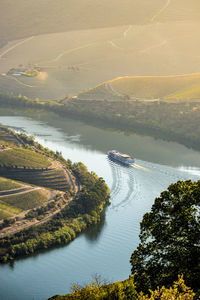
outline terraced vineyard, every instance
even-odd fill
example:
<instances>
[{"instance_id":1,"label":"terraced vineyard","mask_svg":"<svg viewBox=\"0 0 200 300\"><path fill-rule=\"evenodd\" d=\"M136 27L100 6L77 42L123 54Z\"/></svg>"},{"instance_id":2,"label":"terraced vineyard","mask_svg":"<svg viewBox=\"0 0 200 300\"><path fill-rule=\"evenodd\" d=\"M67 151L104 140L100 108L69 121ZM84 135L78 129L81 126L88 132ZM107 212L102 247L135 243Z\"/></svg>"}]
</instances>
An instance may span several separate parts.
<instances>
[{"instance_id":1,"label":"terraced vineyard","mask_svg":"<svg viewBox=\"0 0 200 300\"><path fill-rule=\"evenodd\" d=\"M0 209L4 211L5 213L5 211L10 214L15 215L19 214L19 212L20 214L22 210L18 208L8 204L7 202L6 204L6 200L4 203L3 198L4 200L3 196L1 199L0 197Z\"/></svg>"},{"instance_id":2,"label":"terraced vineyard","mask_svg":"<svg viewBox=\"0 0 200 300\"><path fill-rule=\"evenodd\" d=\"M173 98L173 95L177 93L182 93L180 98L184 99L184 92L186 89L190 91L186 96L187 99L193 98L193 86L199 87L200 77L200 73L195 74L189 74L173 76L129 76L115 79L111 83L113 89L120 93L127 95L131 97L150 99L159 98ZM198 88L196 90L195 97L200 97L200 89ZM169 97L170 94L172 97Z\"/></svg>"},{"instance_id":3,"label":"terraced vineyard","mask_svg":"<svg viewBox=\"0 0 200 300\"><path fill-rule=\"evenodd\" d=\"M0 191L4 191L13 189L20 188L22 185L19 183L15 181L3 178L0 177Z\"/></svg>"},{"instance_id":4,"label":"terraced vineyard","mask_svg":"<svg viewBox=\"0 0 200 300\"><path fill-rule=\"evenodd\" d=\"M68 191L70 188L70 182L67 180L66 175L63 169L59 169L57 170L53 169L43 170L32 170L9 168L0 168L0 176L13 179L13 180L17 180L31 184L33 184L39 186L53 189L63 191Z\"/></svg>"},{"instance_id":5,"label":"terraced vineyard","mask_svg":"<svg viewBox=\"0 0 200 300\"><path fill-rule=\"evenodd\" d=\"M42 189L26 185L23 185L18 182L8 179L4 178L0 178L0 220L7 218L13 217L20 214L23 211L37 207L42 205L47 201L49 197L45 195Z\"/></svg>"},{"instance_id":6,"label":"terraced vineyard","mask_svg":"<svg viewBox=\"0 0 200 300\"><path fill-rule=\"evenodd\" d=\"M40 191L39 190L35 190L29 192L17 195L17 194L9 196L2 197L1 196L0 201L9 206L22 210L26 210L34 208L40 206L46 202L47 201L47 197Z\"/></svg>"},{"instance_id":7,"label":"terraced vineyard","mask_svg":"<svg viewBox=\"0 0 200 300\"><path fill-rule=\"evenodd\" d=\"M200 99L200 73L195 73L193 74L178 75L164 76L130 76L120 77L106 82L93 88L86 90L77 94L77 96L69 98L65 102L76 99L83 100L101 100L114 101L126 99L137 100L145 100L145 101L154 99L175 100L195 100Z\"/></svg>"},{"instance_id":8,"label":"terraced vineyard","mask_svg":"<svg viewBox=\"0 0 200 300\"><path fill-rule=\"evenodd\" d=\"M4 127L1 127L0 125L0 147L4 145L5 146L19 146L20 144L20 142L16 137L11 131Z\"/></svg>"},{"instance_id":9,"label":"terraced vineyard","mask_svg":"<svg viewBox=\"0 0 200 300\"><path fill-rule=\"evenodd\" d=\"M11 148L13 149L3 150L5 151L0 151L0 164L1 166L10 167L14 166L22 168L24 167L27 168L46 168L50 166L51 164L50 162L45 156L30 150L18 148Z\"/></svg>"},{"instance_id":10,"label":"terraced vineyard","mask_svg":"<svg viewBox=\"0 0 200 300\"><path fill-rule=\"evenodd\" d=\"M5 211L1 209L0 210L0 220L12 217L12 215Z\"/></svg>"},{"instance_id":11,"label":"terraced vineyard","mask_svg":"<svg viewBox=\"0 0 200 300\"><path fill-rule=\"evenodd\" d=\"M121 95L112 89L108 81L107 83L101 84L93 88L78 93L77 98L83 100L105 100L112 101L121 100L121 99L126 96ZM73 96L71 99L74 99ZM69 101L70 99L70 98L68 99Z\"/></svg>"},{"instance_id":12,"label":"terraced vineyard","mask_svg":"<svg viewBox=\"0 0 200 300\"><path fill-rule=\"evenodd\" d=\"M43 150L35 143L27 137L25 140L19 135L6 128L0 127L1 140L0 153L0 236L3 237L18 232L35 224L49 220L63 208L73 199L70 193L64 194L66 192L72 190L76 191L74 180L70 173L56 157L52 151L51 156L48 151Z\"/></svg>"}]
</instances>

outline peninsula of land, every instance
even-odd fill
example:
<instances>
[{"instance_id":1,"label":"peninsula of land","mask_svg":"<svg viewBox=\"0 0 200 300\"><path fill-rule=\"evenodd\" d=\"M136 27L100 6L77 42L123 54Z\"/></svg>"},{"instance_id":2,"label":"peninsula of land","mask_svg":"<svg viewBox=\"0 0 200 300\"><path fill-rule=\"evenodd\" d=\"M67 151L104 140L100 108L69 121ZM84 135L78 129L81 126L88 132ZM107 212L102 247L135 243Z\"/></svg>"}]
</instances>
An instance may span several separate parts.
<instances>
[{"instance_id":1,"label":"peninsula of land","mask_svg":"<svg viewBox=\"0 0 200 300\"><path fill-rule=\"evenodd\" d=\"M103 210L105 206L109 201L109 190L103 179L98 177L94 172L89 173L86 167L81 163L72 164L70 160L65 160L59 152L54 152L34 141L33 137L26 136L25 134L19 134L5 127L0 127L0 239L0 262L6 262L21 256L26 256L43 249L47 249L57 245L63 245L68 243L89 226L99 221Z\"/></svg>"}]
</instances>

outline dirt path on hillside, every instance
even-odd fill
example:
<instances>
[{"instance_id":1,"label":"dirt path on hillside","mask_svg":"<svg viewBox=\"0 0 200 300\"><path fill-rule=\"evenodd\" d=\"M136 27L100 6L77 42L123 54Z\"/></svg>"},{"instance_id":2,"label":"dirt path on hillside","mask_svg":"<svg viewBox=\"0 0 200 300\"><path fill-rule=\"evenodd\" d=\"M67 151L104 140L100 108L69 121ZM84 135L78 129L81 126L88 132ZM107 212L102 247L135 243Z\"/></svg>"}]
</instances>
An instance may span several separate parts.
<instances>
[{"instance_id":1,"label":"dirt path on hillside","mask_svg":"<svg viewBox=\"0 0 200 300\"><path fill-rule=\"evenodd\" d=\"M6 190L0 191L0 198L3 197L11 195L19 194L35 189L34 187L30 186L25 186L25 185L21 187L8 190Z\"/></svg>"},{"instance_id":2,"label":"dirt path on hillside","mask_svg":"<svg viewBox=\"0 0 200 300\"><path fill-rule=\"evenodd\" d=\"M23 145L24 147L24 142L18 137L11 132L6 130L5 129L1 127L0 130L0 137L1 135L1 133L2 131L6 136L4 136L2 136L2 139L3 137L6 143L6 138L7 135L9 137L12 139L13 139L18 143L16 144ZM5 151L6 150L11 148L10 147L6 147ZM2 148L1 150L3 150Z\"/></svg>"},{"instance_id":3,"label":"dirt path on hillside","mask_svg":"<svg viewBox=\"0 0 200 300\"><path fill-rule=\"evenodd\" d=\"M17 82L18 84L28 87L32 88L36 88L39 86L34 86L27 84L24 83L15 77L7 75L6 76L6 77Z\"/></svg>"},{"instance_id":4,"label":"dirt path on hillside","mask_svg":"<svg viewBox=\"0 0 200 300\"><path fill-rule=\"evenodd\" d=\"M10 47L4 51L5 52L0 53L0 59L9 52L21 45L25 43L34 38L34 36L30 36L32 37L29 37L19 42L18 42Z\"/></svg>"},{"instance_id":5,"label":"dirt path on hillside","mask_svg":"<svg viewBox=\"0 0 200 300\"><path fill-rule=\"evenodd\" d=\"M72 177L72 175L67 168L64 167L60 162L52 160L53 159L50 159L51 163L52 163L51 168L56 169L62 169L64 172L67 182L70 183L71 187L73 191L77 192L77 187L75 182L75 178Z\"/></svg>"},{"instance_id":6,"label":"dirt path on hillside","mask_svg":"<svg viewBox=\"0 0 200 300\"><path fill-rule=\"evenodd\" d=\"M47 203L54 199L56 195L60 195L60 199L55 202L56 206L45 213L43 220L37 220L36 218L32 219L25 219L25 216L29 210L24 211L19 214L13 214L13 217L17 217L20 219L10 226L0 230L0 237L4 237L8 235L12 235L22 230L34 225L39 225L46 222L50 220L75 198L71 196L67 201L64 197L64 192L59 191L55 190L49 190L44 188L24 185L22 187L5 191L0 191L0 198L23 194L28 193L31 191L40 190L47 198ZM52 169L59 170L57 169L63 170L66 181L70 184L71 188L76 194L80 192L81 186L67 168L62 165L59 161L56 161L48 157L51 164L50 168Z\"/></svg>"},{"instance_id":7,"label":"dirt path on hillside","mask_svg":"<svg viewBox=\"0 0 200 300\"><path fill-rule=\"evenodd\" d=\"M37 62L41 64L44 63L50 63L57 62L64 56L68 54L70 54L77 51L87 48L96 44L96 42L91 43L85 44L83 45L75 48L69 49L67 50L62 52L55 57L56 58L50 59L52 60Z\"/></svg>"},{"instance_id":8,"label":"dirt path on hillside","mask_svg":"<svg viewBox=\"0 0 200 300\"><path fill-rule=\"evenodd\" d=\"M152 22L162 13L165 11L165 8L166 10L169 5L170 5L171 1L172 0L167 0L166 4L149 20Z\"/></svg>"},{"instance_id":9,"label":"dirt path on hillside","mask_svg":"<svg viewBox=\"0 0 200 300\"><path fill-rule=\"evenodd\" d=\"M20 230L26 229L34 225L39 225L45 223L50 220L66 206L73 200L73 197L71 197L67 200L64 200L64 196L63 198L64 193L62 192L60 192L61 198L59 202L59 207L55 208L57 209L52 209L47 212L42 220L32 219L24 219L25 215L28 211L22 212L23 213L16 215L20 218L22 218L22 220L16 221L11 227L7 227L1 230L0 233L0 238L2 238L8 235L12 235L16 233L22 231ZM56 191L48 191L44 190L44 194L45 193L49 192L49 197L50 197L49 201L54 199L52 198L54 198L56 194L52 192L55 192Z\"/></svg>"},{"instance_id":10,"label":"dirt path on hillside","mask_svg":"<svg viewBox=\"0 0 200 300\"><path fill-rule=\"evenodd\" d=\"M31 191L31 192L42 188L40 187L27 187L22 188L10 190L0 192L0 199L4 197L15 196L23 194L28 193Z\"/></svg>"}]
</instances>

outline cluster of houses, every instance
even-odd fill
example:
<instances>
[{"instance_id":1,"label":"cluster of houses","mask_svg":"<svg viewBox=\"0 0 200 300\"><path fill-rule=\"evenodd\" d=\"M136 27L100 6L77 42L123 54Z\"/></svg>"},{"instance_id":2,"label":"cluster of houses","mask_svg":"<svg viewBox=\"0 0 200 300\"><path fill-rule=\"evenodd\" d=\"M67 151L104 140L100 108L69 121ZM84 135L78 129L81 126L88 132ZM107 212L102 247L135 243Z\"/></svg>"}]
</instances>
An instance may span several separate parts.
<instances>
[{"instance_id":1,"label":"cluster of houses","mask_svg":"<svg viewBox=\"0 0 200 300\"><path fill-rule=\"evenodd\" d=\"M39 66L31 65L24 66L20 64L18 68L13 68L9 70L7 74L9 75L16 76L22 76L33 77L37 76L40 71L40 67Z\"/></svg>"}]
</instances>

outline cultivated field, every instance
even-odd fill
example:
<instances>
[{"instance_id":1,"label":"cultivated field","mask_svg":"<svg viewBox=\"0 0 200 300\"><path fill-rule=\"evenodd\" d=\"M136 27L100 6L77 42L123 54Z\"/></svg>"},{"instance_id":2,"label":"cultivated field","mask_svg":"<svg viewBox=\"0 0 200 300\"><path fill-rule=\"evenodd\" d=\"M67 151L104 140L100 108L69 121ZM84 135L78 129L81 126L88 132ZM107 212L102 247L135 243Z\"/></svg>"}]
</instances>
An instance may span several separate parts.
<instances>
[{"instance_id":1,"label":"cultivated field","mask_svg":"<svg viewBox=\"0 0 200 300\"><path fill-rule=\"evenodd\" d=\"M19 146L20 144L20 142L12 132L5 128L0 126L0 147L4 145L5 146Z\"/></svg>"},{"instance_id":2,"label":"cultivated field","mask_svg":"<svg viewBox=\"0 0 200 300\"><path fill-rule=\"evenodd\" d=\"M3 210L0 209L0 220L5 219L11 217L12 217L12 215Z\"/></svg>"},{"instance_id":3,"label":"cultivated field","mask_svg":"<svg viewBox=\"0 0 200 300\"><path fill-rule=\"evenodd\" d=\"M22 187L22 184L19 183L15 181L8 179L0 177L0 191L4 191L18 188Z\"/></svg>"},{"instance_id":4,"label":"cultivated field","mask_svg":"<svg viewBox=\"0 0 200 300\"><path fill-rule=\"evenodd\" d=\"M14 167L12 166L23 168L46 168L50 166L51 164L50 162L45 156L30 150L18 148L13 148L11 149L1 150L0 153L0 165L6 167Z\"/></svg>"},{"instance_id":5,"label":"cultivated field","mask_svg":"<svg viewBox=\"0 0 200 300\"><path fill-rule=\"evenodd\" d=\"M24 216L21 212L43 205L52 198L52 192L46 190L38 187L33 187L29 185L25 185L21 183L21 184L13 180L8 179L0 177L0 220L11 217L18 216L22 217ZM57 193L53 191L54 195Z\"/></svg>"},{"instance_id":6,"label":"cultivated field","mask_svg":"<svg viewBox=\"0 0 200 300\"><path fill-rule=\"evenodd\" d=\"M0 201L13 207L18 209L25 210L31 209L36 207L40 206L46 202L48 198L39 190L35 190L29 192L17 195L18 194L14 195L2 197L1 196Z\"/></svg>"},{"instance_id":7,"label":"cultivated field","mask_svg":"<svg viewBox=\"0 0 200 300\"><path fill-rule=\"evenodd\" d=\"M23 211L15 206L10 205L7 203L1 200L5 199L3 198L4 197L0 198L0 209L4 210L4 212L14 215L17 215ZM17 195L11 197L13 197L14 200L14 197ZM6 200L6 197L5 198Z\"/></svg>"},{"instance_id":8,"label":"cultivated field","mask_svg":"<svg viewBox=\"0 0 200 300\"><path fill-rule=\"evenodd\" d=\"M179 76L145 76L127 77L121 78L114 80L110 83L111 86L115 91L124 95L128 95L131 98L154 99L159 98L176 99L180 98L187 99L200 98L200 72L195 74L187 74Z\"/></svg>"},{"instance_id":9,"label":"cultivated field","mask_svg":"<svg viewBox=\"0 0 200 300\"><path fill-rule=\"evenodd\" d=\"M77 94L75 98L73 97L69 97L62 102L66 103L71 100L74 101L77 99L82 100L105 100L109 101L126 100L134 100L151 101L166 100L170 101L183 100L191 100L200 101L200 73L193 74L178 75L164 76L130 76L120 77L113 80L108 81L93 88L88 89Z\"/></svg>"},{"instance_id":10,"label":"cultivated field","mask_svg":"<svg viewBox=\"0 0 200 300\"><path fill-rule=\"evenodd\" d=\"M19 181L44 187L56 190L64 191L68 191L71 187L71 183L63 169L59 169L37 170L33 170L10 168L0 168L0 175L4 177L13 179L14 180L19 180Z\"/></svg>"},{"instance_id":11,"label":"cultivated field","mask_svg":"<svg viewBox=\"0 0 200 300\"><path fill-rule=\"evenodd\" d=\"M0 126L0 131L2 143L0 150L0 236L3 237L18 232L33 225L46 222L52 218L73 199L69 191L78 191L74 178L66 168L59 160L55 160L46 156L45 151L40 150L41 154L37 152L38 150L36 145L31 147L29 144L30 149L24 149L28 147L23 140L23 137L10 131L6 128ZM7 145L7 139L13 138L21 147L17 148L15 143Z\"/></svg>"}]
</instances>

